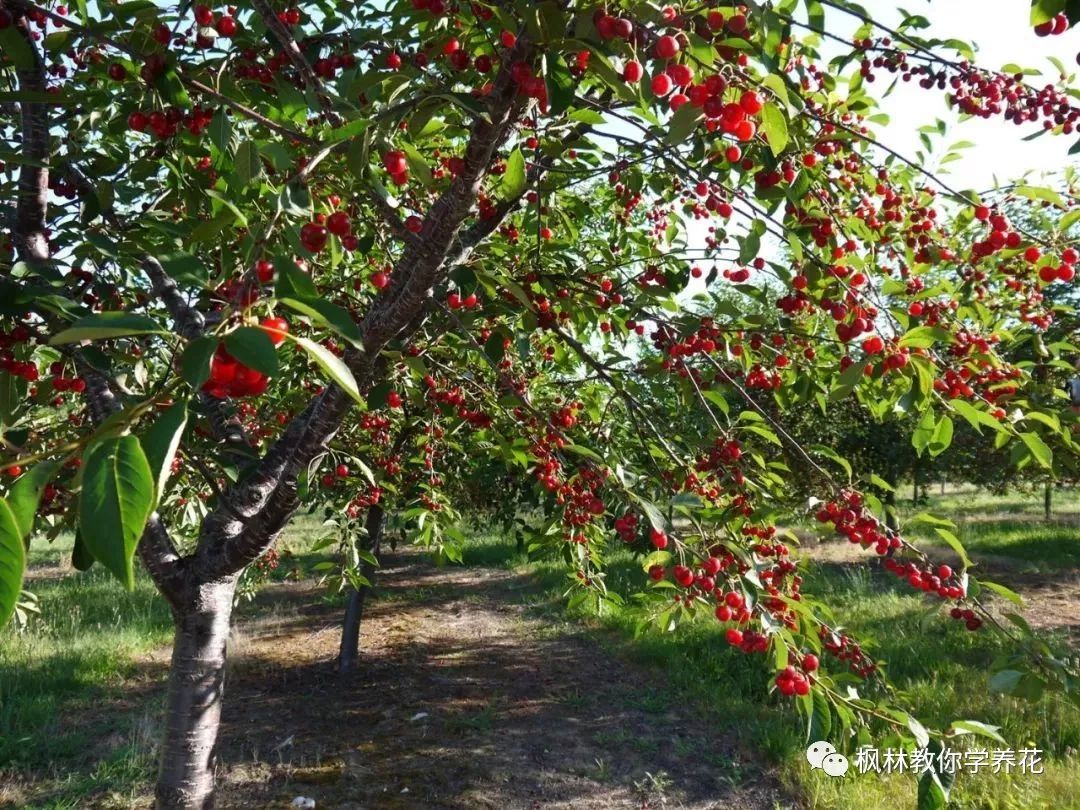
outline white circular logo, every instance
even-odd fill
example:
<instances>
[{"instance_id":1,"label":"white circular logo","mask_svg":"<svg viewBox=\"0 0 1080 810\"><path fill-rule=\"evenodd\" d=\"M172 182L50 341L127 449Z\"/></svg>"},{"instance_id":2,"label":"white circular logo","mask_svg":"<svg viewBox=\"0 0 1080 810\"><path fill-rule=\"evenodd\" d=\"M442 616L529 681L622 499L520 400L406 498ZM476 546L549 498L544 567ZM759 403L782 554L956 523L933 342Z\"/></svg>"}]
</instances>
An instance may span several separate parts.
<instances>
[{"instance_id":1,"label":"white circular logo","mask_svg":"<svg viewBox=\"0 0 1080 810\"><path fill-rule=\"evenodd\" d=\"M830 743L826 741L818 741L813 743L807 748L806 757L812 769L818 769L822 767L822 763L825 757L836 752L835 747Z\"/></svg>"}]
</instances>

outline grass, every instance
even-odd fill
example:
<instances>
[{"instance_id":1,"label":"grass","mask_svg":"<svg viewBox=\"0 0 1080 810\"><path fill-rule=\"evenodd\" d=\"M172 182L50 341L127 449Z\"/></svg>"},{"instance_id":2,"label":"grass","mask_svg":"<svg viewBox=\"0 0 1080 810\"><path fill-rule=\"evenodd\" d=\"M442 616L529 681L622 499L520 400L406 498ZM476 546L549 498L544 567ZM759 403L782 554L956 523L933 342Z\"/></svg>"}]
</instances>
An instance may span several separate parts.
<instances>
[{"instance_id":1,"label":"grass","mask_svg":"<svg viewBox=\"0 0 1080 810\"><path fill-rule=\"evenodd\" d=\"M1044 750L1044 774L960 774L949 807L1007 810L1072 806L1062 797L1080 797L1080 709L1046 696L1035 704L989 692L987 669L1004 645L991 633L970 633L947 619L924 621L927 603L883 574L860 566L813 565L804 590L827 597L843 626L871 645L875 658L887 662L888 674L918 718L938 729L955 720L973 719L997 725L1012 748L1035 747ZM708 619L684 626L675 634L648 632L635 639L641 617L638 607L625 607L598 615L580 609L575 616L603 629L597 639L606 646L661 670L668 687L667 700L689 702L715 721L718 728L738 729L739 740L762 753L777 766L783 780L813 808L841 809L916 807L916 779L910 775L860 775L837 781L810 769L804 758L804 726L789 705L768 694L769 675L764 662L732 650L723 639L721 626ZM1068 513L1051 523L1043 522L1041 494L1000 498L968 493L939 495L918 510L953 517L970 552L1020 559L1045 571L1080 565L1076 528L1080 499L1075 492L1057 495L1058 510ZM491 537L466 551L466 563L508 566L531 573L540 580L542 596L533 597L533 608L553 618L564 612L565 570L561 562L524 559L507 540ZM628 552L618 552L609 559L608 586L624 595L640 589L640 566ZM990 750L1001 745L981 738L978 744Z\"/></svg>"},{"instance_id":2,"label":"grass","mask_svg":"<svg viewBox=\"0 0 1080 810\"><path fill-rule=\"evenodd\" d=\"M954 492L932 495L925 504L916 509L909 506L902 507L902 514L909 517L920 511L951 518L957 525L959 538L976 559L981 554L1019 561L1029 570L1050 571L1080 567L1080 544L1076 541L1080 528L1080 489L1057 489L1053 493L1053 508L1050 520L1044 519L1042 493L1012 493L1002 497L983 492Z\"/></svg>"}]
</instances>

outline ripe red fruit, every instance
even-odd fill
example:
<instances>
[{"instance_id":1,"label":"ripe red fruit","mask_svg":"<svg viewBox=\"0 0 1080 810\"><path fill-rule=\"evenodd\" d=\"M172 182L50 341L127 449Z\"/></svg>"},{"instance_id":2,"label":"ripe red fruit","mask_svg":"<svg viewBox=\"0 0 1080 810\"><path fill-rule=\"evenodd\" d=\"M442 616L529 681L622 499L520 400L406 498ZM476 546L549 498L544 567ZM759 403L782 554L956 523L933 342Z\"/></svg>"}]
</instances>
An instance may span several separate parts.
<instances>
[{"instance_id":1,"label":"ripe red fruit","mask_svg":"<svg viewBox=\"0 0 1080 810\"><path fill-rule=\"evenodd\" d=\"M329 232L340 237L345 235L351 231L351 221L346 213L338 211L331 214L326 221L326 227Z\"/></svg>"},{"instance_id":2,"label":"ripe red fruit","mask_svg":"<svg viewBox=\"0 0 1080 810\"><path fill-rule=\"evenodd\" d=\"M655 548L660 549L665 549L668 545L668 538L665 532L654 529L652 529L650 533L650 539Z\"/></svg>"},{"instance_id":3,"label":"ripe red fruit","mask_svg":"<svg viewBox=\"0 0 1080 810\"><path fill-rule=\"evenodd\" d=\"M731 628L726 631L725 635L727 642L733 646L738 646L742 644L743 640L743 635L741 631Z\"/></svg>"},{"instance_id":4,"label":"ripe red fruit","mask_svg":"<svg viewBox=\"0 0 1080 810\"><path fill-rule=\"evenodd\" d=\"M911 303L908 308L908 313L913 317L918 317L922 315L924 311L924 303L916 301Z\"/></svg>"},{"instance_id":5,"label":"ripe red fruit","mask_svg":"<svg viewBox=\"0 0 1080 810\"><path fill-rule=\"evenodd\" d=\"M629 83L637 83L643 77L643 67L638 61L628 61L624 67L623 72L623 80Z\"/></svg>"},{"instance_id":6,"label":"ripe red fruit","mask_svg":"<svg viewBox=\"0 0 1080 810\"><path fill-rule=\"evenodd\" d=\"M989 220L990 214L990 209L984 205L979 205L975 207L974 214L975 218L981 221Z\"/></svg>"},{"instance_id":7,"label":"ripe red fruit","mask_svg":"<svg viewBox=\"0 0 1080 810\"><path fill-rule=\"evenodd\" d=\"M317 223L312 222L304 225L300 231L300 239L303 246L311 252L316 253L320 251L325 247L328 237L327 228Z\"/></svg>"},{"instance_id":8,"label":"ripe red fruit","mask_svg":"<svg viewBox=\"0 0 1080 810\"><path fill-rule=\"evenodd\" d=\"M470 293L464 300L462 305L466 308L472 308L476 306L478 302L478 298L476 294Z\"/></svg>"},{"instance_id":9,"label":"ripe red fruit","mask_svg":"<svg viewBox=\"0 0 1080 810\"><path fill-rule=\"evenodd\" d=\"M274 266L272 262L264 259L257 262L255 267L257 277L260 283L266 284L272 282L274 277Z\"/></svg>"},{"instance_id":10,"label":"ripe red fruit","mask_svg":"<svg viewBox=\"0 0 1080 810\"><path fill-rule=\"evenodd\" d=\"M196 22L201 26L209 26L213 20L213 12L209 7L203 4L199 4L194 7L193 12Z\"/></svg>"},{"instance_id":11,"label":"ripe red fruit","mask_svg":"<svg viewBox=\"0 0 1080 810\"><path fill-rule=\"evenodd\" d=\"M387 396L387 405L391 408L397 408L401 407L402 401L400 394L395 391L390 391Z\"/></svg>"},{"instance_id":12,"label":"ripe red fruit","mask_svg":"<svg viewBox=\"0 0 1080 810\"><path fill-rule=\"evenodd\" d=\"M389 276L386 272L378 271L371 276L371 283L376 289L381 290L388 286L390 281Z\"/></svg>"},{"instance_id":13,"label":"ripe red fruit","mask_svg":"<svg viewBox=\"0 0 1080 810\"><path fill-rule=\"evenodd\" d=\"M17 465L11 465L6 470L7 475L13 478L17 477L22 474L22 470L21 466Z\"/></svg>"},{"instance_id":14,"label":"ripe red fruit","mask_svg":"<svg viewBox=\"0 0 1080 810\"><path fill-rule=\"evenodd\" d=\"M215 28L220 36L228 38L233 37L236 33L238 27L235 18L228 16L223 16L218 21Z\"/></svg>"},{"instance_id":15,"label":"ripe red fruit","mask_svg":"<svg viewBox=\"0 0 1080 810\"><path fill-rule=\"evenodd\" d=\"M938 577L942 580L946 580L952 577L953 571L951 567L943 564L937 569L937 573Z\"/></svg>"},{"instance_id":16,"label":"ripe red fruit","mask_svg":"<svg viewBox=\"0 0 1080 810\"><path fill-rule=\"evenodd\" d=\"M741 96L739 102L740 107L749 115L755 115L761 111L763 104L756 92L752 91L746 91Z\"/></svg>"},{"instance_id":17,"label":"ripe red fruit","mask_svg":"<svg viewBox=\"0 0 1080 810\"><path fill-rule=\"evenodd\" d=\"M405 153L399 150L391 150L383 155L383 162L384 166L391 175L400 175L406 173L408 169L407 159Z\"/></svg>"},{"instance_id":18,"label":"ripe red fruit","mask_svg":"<svg viewBox=\"0 0 1080 810\"><path fill-rule=\"evenodd\" d=\"M402 64L401 56L395 52L387 55L386 60L386 66L391 70L396 70L400 68Z\"/></svg>"},{"instance_id":19,"label":"ripe red fruit","mask_svg":"<svg viewBox=\"0 0 1080 810\"><path fill-rule=\"evenodd\" d=\"M654 49L655 55L661 59L671 59L679 52L680 48L678 41L675 37L668 35L664 35L659 38L656 43Z\"/></svg>"},{"instance_id":20,"label":"ripe red fruit","mask_svg":"<svg viewBox=\"0 0 1080 810\"><path fill-rule=\"evenodd\" d=\"M261 328L266 331L274 345L279 345L284 341L289 330L288 322L284 318L278 317L270 317L262 320L260 323Z\"/></svg>"},{"instance_id":21,"label":"ripe red fruit","mask_svg":"<svg viewBox=\"0 0 1080 810\"><path fill-rule=\"evenodd\" d=\"M1067 264L1063 264L1057 268L1056 276L1058 281L1069 282L1075 278L1075 269L1073 265Z\"/></svg>"},{"instance_id":22,"label":"ripe red fruit","mask_svg":"<svg viewBox=\"0 0 1080 810\"><path fill-rule=\"evenodd\" d=\"M803 657L802 666L804 671L809 673L817 670L819 666L819 659L814 654L808 654Z\"/></svg>"},{"instance_id":23,"label":"ripe red fruit","mask_svg":"<svg viewBox=\"0 0 1080 810\"><path fill-rule=\"evenodd\" d=\"M1035 246L1029 246L1024 253L1025 260L1030 263L1036 263L1039 259L1041 255L1039 248Z\"/></svg>"},{"instance_id":24,"label":"ripe red fruit","mask_svg":"<svg viewBox=\"0 0 1080 810\"><path fill-rule=\"evenodd\" d=\"M129 114L128 119L128 126L130 130L138 132L144 132L149 124L149 119L143 112L136 111Z\"/></svg>"},{"instance_id":25,"label":"ripe red fruit","mask_svg":"<svg viewBox=\"0 0 1080 810\"><path fill-rule=\"evenodd\" d=\"M516 35L509 31L505 30L500 33L500 41L504 48L508 49L513 48L516 43Z\"/></svg>"},{"instance_id":26,"label":"ripe red fruit","mask_svg":"<svg viewBox=\"0 0 1080 810\"><path fill-rule=\"evenodd\" d=\"M865 352L872 355L881 353L884 349L884 342L881 337L876 335L866 338L862 343L862 347Z\"/></svg>"},{"instance_id":27,"label":"ripe red fruit","mask_svg":"<svg viewBox=\"0 0 1080 810\"><path fill-rule=\"evenodd\" d=\"M349 476L349 469L347 465L343 464L338 464L335 471L338 478L345 478Z\"/></svg>"},{"instance_id":28,"label":"ripe red fruit","mask_svg":"<svg viewBox=\"0 0 1080 810\"><path fill-rule=\"evenodd\" d=\"M413 233L419 233L423 227L423 221L419 216L411 215L405 219L405 226L407 230Z\"/></svg>"},{"instance_id":29,"label":"ripe red fruit","mask_svg":"<svg viewBox=\"0 0 1080 810\"><path fill-rule=\"evenodd\" d=\"M651 88L653 93L657 96L661 97L667 95L673 87L673 83L670 77L666 74L657 74L651 81Z\"/></svg>"},{"instance_id":30,"label":"ripe red fruit","mask_svg":"<svg viewBox=\"0 0 1080 810\"><path fill-rule=\"evenodd\" d=\"M127 71L123 64L113 62L108 67L107 71L110 78L115 81L121 81L125 79L127 75Z\"/></svg>"},{"instance_id":31,"label":"ripe red fruit","mask_svg":"<svg viewBox=\"0 0 1080 810\"><path fill-rule=\"evenodd\" d=\"M461 308L463 304L462 297L457 292L449 294L447 300L447 304L451 310L457 310Z\"/></svg>"}]
</instances>

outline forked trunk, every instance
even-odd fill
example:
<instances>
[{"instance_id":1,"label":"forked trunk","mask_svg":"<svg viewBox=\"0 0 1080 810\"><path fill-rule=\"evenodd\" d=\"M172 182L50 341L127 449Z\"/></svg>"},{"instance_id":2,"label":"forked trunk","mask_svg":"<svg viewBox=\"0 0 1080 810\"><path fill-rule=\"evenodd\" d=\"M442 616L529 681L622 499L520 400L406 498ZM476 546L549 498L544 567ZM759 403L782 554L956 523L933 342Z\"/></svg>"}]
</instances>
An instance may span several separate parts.
<instances>
[{"instance_id":1,"label":"forked trunk","mask_svg":"<svg viewBox=\"0 0 1080 810\"><path fill-rule=\"evenodd\" d=\"M220 721L230 620L236 581L234 577L200 587L194 600L182 610L174 609L175 636L170 673L160 766L156 790L157 808L200 810L213 806L215 753Z\"/></svg>"}]
</instances>

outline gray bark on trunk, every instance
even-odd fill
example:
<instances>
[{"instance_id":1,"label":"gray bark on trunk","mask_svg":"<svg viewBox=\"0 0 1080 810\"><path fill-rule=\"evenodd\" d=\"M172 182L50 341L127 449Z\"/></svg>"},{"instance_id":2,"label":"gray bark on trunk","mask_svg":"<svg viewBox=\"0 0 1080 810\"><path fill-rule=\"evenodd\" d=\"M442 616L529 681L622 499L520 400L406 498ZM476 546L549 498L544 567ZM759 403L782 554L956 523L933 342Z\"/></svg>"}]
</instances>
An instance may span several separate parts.
<instances>
[{"instance_id":1,"label":"gray bark on trunk","mask_svg":"<svg viewBox=\"0 0 1080 810\"><path fill-rule=\"evenodd\" d=\"M174 609L175 634L169 679L164 731L156 793L156 807L170 810L202 810L213 806L214 774L224 683L228 637L236 578L230 578L201 586L192 601Z\"/></svg>"}]
</instances>

